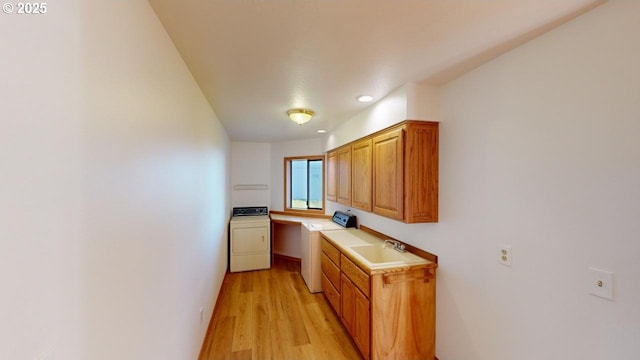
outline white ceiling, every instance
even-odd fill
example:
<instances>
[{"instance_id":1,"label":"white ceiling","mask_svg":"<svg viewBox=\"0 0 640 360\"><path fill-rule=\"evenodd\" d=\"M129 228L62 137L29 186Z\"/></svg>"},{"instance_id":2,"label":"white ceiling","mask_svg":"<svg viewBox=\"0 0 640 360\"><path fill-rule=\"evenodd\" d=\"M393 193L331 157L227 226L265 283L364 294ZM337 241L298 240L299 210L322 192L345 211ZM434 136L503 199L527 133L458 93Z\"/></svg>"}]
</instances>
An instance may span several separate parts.
<instances>
[{"instance_id":1,"label":"white ceiling","mask_svg":"<svg viewBox=\"0 0 640 360\"><path fill-rule=\"evenodd\" d=\"M598 0L207 0L148 0L153 7L232 140L268 142L317 137L316 129L322 128L330 130L369 106L356 100L357 95L368 94L378 100L396 88L410 82L416 82L440 85L559 24L567 21L602 2ZM288 119L285 111L295 107L311 108L317 113L309 123L299 126Z\"/></svg>"}]
</instances>

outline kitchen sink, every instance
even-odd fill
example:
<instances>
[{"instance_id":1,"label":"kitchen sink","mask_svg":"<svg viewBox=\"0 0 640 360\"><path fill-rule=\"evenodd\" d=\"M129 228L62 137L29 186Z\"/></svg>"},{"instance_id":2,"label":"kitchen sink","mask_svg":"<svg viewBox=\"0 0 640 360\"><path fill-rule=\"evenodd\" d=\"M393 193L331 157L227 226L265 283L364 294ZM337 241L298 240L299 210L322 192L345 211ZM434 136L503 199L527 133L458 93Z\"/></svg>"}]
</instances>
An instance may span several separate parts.
<instances>
[{"instance_id":1,"label":"kitchen sink","mask_svg":"<svg viewBox=\"0 0 640 360\"><path fill-rule=\"evenodd\" d=\"M395 250L391 247L385 247L382 245L365 245L361 246L354 246L350 248L355 252L368 262L373 264L386 263L413 263L417 261L421 261L422 259L410 253L401 253Z\"/></svg>"}]
</instances>

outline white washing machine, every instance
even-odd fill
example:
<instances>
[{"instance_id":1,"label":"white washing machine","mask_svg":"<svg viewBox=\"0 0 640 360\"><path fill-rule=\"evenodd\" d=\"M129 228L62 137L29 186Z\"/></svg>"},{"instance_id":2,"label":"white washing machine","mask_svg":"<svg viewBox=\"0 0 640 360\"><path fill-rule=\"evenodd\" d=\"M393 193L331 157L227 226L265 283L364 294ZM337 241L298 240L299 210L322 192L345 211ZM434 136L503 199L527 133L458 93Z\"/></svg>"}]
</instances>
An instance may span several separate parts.
<instances>
[{"instance_id":1,"label":"white washing machine","mask_svg":"<svg viewBox=\"0 0 640 360\"><path fill-rule=\"evenodd\" d=\"M267 207L243 207L243 208L233 208L233 215L230 222L229 249L229 268L230 272L236 272L266 269L271 268L271 248L270 225L270 219L268 215Z\"/></svg>"},{"instance_id":2,"label":"white washing machine","mask_svg":"<svg viewBox=\"0 0 640 360\"><path fill-rule=\"evenodd\" d=\"M320 236L320 231L325 231L329 230L334 231L344 230L348 227L356 227L356 217L340 212L336 212L331 220L301 224L301 274L310 292L314 293L322 291L321 284L321 253L322 255Z\"/></svg>"}]
</instances>

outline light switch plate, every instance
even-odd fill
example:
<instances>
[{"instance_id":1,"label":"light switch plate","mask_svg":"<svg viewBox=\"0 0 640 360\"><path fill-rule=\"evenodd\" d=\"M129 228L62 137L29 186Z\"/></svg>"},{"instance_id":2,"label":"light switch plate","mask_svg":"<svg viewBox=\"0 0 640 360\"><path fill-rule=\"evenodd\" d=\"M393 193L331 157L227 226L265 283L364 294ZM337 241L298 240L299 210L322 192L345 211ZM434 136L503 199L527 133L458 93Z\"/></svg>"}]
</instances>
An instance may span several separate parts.
<instances>
[{"instance_id":1,"label":"light switch plate","mask_svg":"<svg viewBox=\"0 0 640 360\"><path fill-rule=\"evenodd\" d=\"M609 271L596 268L592 267L589 267L589 282L588 284L589 294L613 301L614 299L614 273Z\"/></svg>"}]
</instances>

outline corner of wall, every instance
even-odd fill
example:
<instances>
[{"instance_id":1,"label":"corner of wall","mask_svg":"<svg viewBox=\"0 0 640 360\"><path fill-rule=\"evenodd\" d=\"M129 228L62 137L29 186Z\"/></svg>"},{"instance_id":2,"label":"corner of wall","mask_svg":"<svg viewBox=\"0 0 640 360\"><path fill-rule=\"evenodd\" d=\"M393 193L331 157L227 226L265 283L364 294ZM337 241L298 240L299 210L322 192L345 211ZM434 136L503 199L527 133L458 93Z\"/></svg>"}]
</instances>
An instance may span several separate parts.
<instances>
[{"instance_id":1,"label":"corner of wall","mask_svg":"<svg viewBox=\"0 0 640 360\"><path fill-rule=\"evenodd\" d=\"M421 120L440 121L440 96L439 87L426 84L410 83L406 85L407 87L407 119L416 120Z\"/></svg>"}]
</instances>

